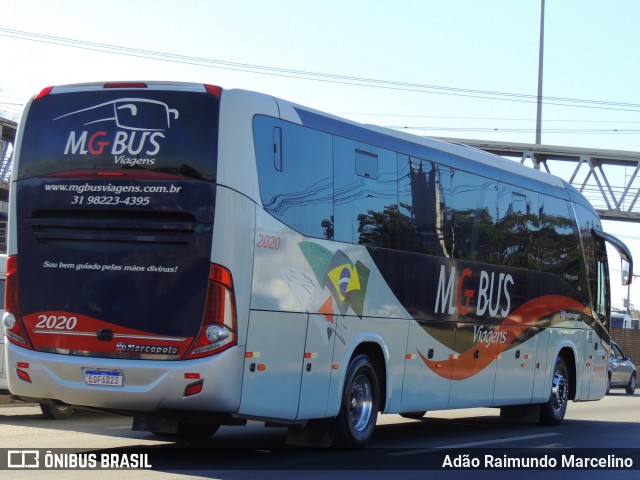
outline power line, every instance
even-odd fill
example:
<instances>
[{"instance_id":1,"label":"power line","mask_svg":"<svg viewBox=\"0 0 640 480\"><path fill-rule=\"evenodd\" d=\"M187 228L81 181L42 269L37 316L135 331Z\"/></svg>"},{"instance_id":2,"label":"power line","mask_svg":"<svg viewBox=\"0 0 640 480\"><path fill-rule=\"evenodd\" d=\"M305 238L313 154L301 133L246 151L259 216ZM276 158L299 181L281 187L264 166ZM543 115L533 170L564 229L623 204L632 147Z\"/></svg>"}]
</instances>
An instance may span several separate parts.
<instances>
[{"instance_id":1,"label":"power line","mask_svg":"<svg viewBox=\"0 0 640 480\"><path fill-rule=\"evenodd\" d=\"M234 62L175 54L111 45L10 29L0 28L0 36L81 49L148 59L250 73L358 86L403 91L514 102L537 103L537 97L533 95L422 84L316 72ZM548 105L583 108L635 112L640 111L640 104L559 97L543 97L543 101Z\"/></svg>"},{"instance_id":2,"label":"power line","mask_svg":"<svg viewBox=\"0 0 640 480\"><path fill-rule=\"evenodd\" d=\"M536 120L532 118L487 117L475 117L461 116L439 115L405 114L396 114L376 113L368 112L364 113L356 112L333 112L334 115L345 116L359 116L382 117L407 118L423 118L442 119L465 120L480 120L503 121L533 122ZM640 121L624 120L598 120L576 119L547 119L545 123L613 123L640 124Z\"/></svg>"},{"instance_id":3,"label":"power line","mask_svg":"<svg viewBox=\"0 0 640 480\"><path fill-rule=\"evenodd\" d=\"M441 131L464 132L489 132L512 133L531 133L537 131L533 128L511 128L489 127L451 127L429 126L408 126L388 125L384 127L399 130ZM637 135L640 134L640 129L590 129L568 128L549 128L541 130L545 133L566 134L629 134Z\"/></svg>"}]
</instances>

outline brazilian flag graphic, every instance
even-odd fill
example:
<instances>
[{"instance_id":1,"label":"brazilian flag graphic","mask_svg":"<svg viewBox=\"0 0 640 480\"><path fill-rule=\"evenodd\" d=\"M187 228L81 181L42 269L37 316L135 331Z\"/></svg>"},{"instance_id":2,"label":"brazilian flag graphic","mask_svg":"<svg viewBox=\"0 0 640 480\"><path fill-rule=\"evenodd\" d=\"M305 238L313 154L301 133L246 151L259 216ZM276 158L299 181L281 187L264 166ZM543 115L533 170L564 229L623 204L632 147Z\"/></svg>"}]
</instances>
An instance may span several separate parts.
<instances>
[{"instance_id":1,"label":"brazilian flag graphic","mask_svg":"<svg viewBox=\"0 0 640 480\"><path fill-rule=\"evenodd\" d=\"M312 242L300 242L299 246L312 269L319 284L328 288L338 307L340 313L344 316L350 307L359 318L363 316L365 296L370 270L362 262L358 261L354 264L342 250L338 250L334 253L322 246Z\"/></svg>"}]
</instances>

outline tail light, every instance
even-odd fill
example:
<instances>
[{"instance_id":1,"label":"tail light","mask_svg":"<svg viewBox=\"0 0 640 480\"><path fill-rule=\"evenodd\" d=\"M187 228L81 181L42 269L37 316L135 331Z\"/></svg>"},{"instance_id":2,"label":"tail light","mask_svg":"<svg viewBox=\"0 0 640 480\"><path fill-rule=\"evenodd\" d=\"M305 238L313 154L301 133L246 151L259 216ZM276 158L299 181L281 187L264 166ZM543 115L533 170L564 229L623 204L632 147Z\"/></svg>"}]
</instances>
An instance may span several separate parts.
<instances>
[{"instance_id":1,"label":"tail light","mask_svg":"<svg viewBox=\"0 0 640 480\"><path fill-rule=\"evenodd\" d=\"M204 86L207 93L208 93L219 98L221 98L220 97L222 93L222 89L221 87L208 84L205 84Z\"/></svg>"},{"instance_id":2,"label":"tail light","mask_svg":"<svg viewBox=\"0 0 640 480\"><path fill-rule=\"evenodd\" d=\"M34 100L37 100L50 94L54 87L53 86L49 86L44 88L36 95L35 94Z\"/></svg>"},{"instance_id":3,"label":"tail light","mask_svg":"<svg viewBox=\"0 0 640 480\"><path fill-rule=\"evenodd\" d=\"M7 257L7 263L5 293L5 312L3 316L3 322L7 339L14 344L26 348L33 349L22 320L19 298L18 265L18 260L17 255Z\"/></svg>"},{"instance_id":4,"label":"tail light","mask_svg":"<svg viewBox=\"0 0 640 480\"><path fill-rule=\"evenodd\" d=\"M196 338L185 355L184 359L200 358L213 355L223 351L237 343L237 329L235 300L232 276L229 270L219 265L212 264L210 269L209 280L201 328Z\"/></svg>"}]
</instances>

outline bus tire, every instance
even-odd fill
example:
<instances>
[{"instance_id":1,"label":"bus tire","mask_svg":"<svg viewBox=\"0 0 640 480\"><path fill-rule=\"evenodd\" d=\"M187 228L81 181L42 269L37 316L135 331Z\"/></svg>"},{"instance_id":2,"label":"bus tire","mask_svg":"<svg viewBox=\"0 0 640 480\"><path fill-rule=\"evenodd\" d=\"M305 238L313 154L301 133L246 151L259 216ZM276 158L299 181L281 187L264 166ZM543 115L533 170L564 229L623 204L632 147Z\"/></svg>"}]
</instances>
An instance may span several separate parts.
<instances>
[{"instance_id":1,"label":"bus tire","mask_svg":"<svg viewBox=\"0 0 640 480\"><path fill-rule=\"evenodd\" d=\"M569 398L570 380L566 363L560 355L556 360L554 368L551 391L549 400L545 403L541 404L539 420L539 425L552 426L561 423L565 416Z\"/></svg>"},{"instance_id":2,"label":"bus tire","mask_svg":"<svg viewBox=\"0 0 640 480\"><path fill-rule=\"evenodd\" d=\"M352 359L348 367L342 397L340 412L336 420L336 433L334 446L349 448L359 448L365 446L372 438L376 425L379 403L379 384L375 370L368 356L361 354Z\"/></svg>"},{"instance_id":3,"label":"bus tire","mask_svg":"<svg viewBox=\"0 0 640 480\"><path fill-rule=\"evenodd\" d=\"M73 408L69 405L49 403L43 403L39 406L44 417L50 420L60 420L68 418L73 413Z\"/></svg>"}]
</instances>

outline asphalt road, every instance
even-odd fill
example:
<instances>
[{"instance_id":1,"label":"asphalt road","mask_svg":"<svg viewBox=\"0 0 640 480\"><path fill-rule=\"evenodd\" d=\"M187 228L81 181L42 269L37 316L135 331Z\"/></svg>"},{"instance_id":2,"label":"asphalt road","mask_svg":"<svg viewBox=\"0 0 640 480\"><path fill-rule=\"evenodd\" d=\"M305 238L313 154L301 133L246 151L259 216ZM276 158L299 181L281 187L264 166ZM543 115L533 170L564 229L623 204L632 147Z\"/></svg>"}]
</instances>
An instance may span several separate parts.
<instances>
[{"instance_id":1,"label":"asphalt road","mask_svg":"<svg viewBox=\"0 0 640 480\"><path fill-rule=\"evenodd\" d=\"M131 419L114 415L78 412L65 421L45 420L37 406L20 404L0 405L0 455L6 455L5 450L39 450L42 457L47 450L53 453L88 452L99 460L102 455L145 455L152 467L135 470L94 470L90 472L73 469L51 471L12 469L11 478L58 478L66 480L77 478L125 478L129 479L200 478L242 479L247 478L332 478L412 478L513 478L514 471L493 466L488 470L441 468L440 462L462 460L483 459L488 454L499 461L504 458L520 457L529 458L556 452L593 456L599 452L609 453L640 468L640 394L630 396L614 389L613 394L598 402L570 403L566 419L559 427L542 427L502 421L496 409L484 409L432 412L419 421L404 419L396 415L380 416L374 440L366 449L353 451L282 448L286 432L283 428L265 428L262 424L250 422L246 427L223 427L207 441L185 441L130 430ZM603 471L598 468L588 470L576 469L562 470L563 478L592 478L615 475L615 478L638 478L640 470ZM516 472L519 479L540 478L540 470L523 470Z\"/></svg>"}]
</instances>

